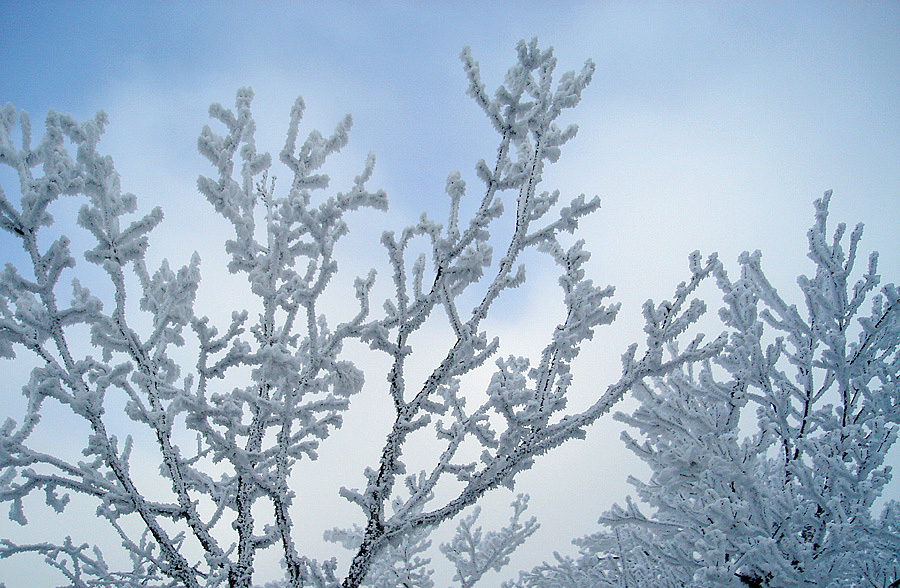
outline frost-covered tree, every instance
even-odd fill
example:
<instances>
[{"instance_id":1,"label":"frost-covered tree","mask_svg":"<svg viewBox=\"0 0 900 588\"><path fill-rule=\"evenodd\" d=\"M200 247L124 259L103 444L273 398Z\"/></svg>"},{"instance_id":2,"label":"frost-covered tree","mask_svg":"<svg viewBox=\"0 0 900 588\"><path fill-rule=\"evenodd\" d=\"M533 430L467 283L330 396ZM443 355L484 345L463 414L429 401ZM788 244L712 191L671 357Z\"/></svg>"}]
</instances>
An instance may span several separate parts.
<instances>
[{"instance_id":1,"label":"frost-covered tree","mask_svg":"<svg viewBox=\"0 0 900 588\"><path fill-rule=\"evenodd\" d=\"M625 433L626 445L651 467L649 481L631 480L641 501L652 509L649 515L631 500L603 515L604 531L579 541L580 558L562 558L522 576L523 585L665 587L894 587L900 585L900 532L897 503L890 501L879 518L872 509L891 477L884 457L896 440L900 411L900 291L892 284L881 285L873 252L864 271L854 272L862 230L861 224L846 238L846 225L840 224L831 236L826 227L830 192L815 203L815 223L807 235L815 274L798 278L803 310L780 295L763 273L760 252L741 256L741 279L732 281L721 266L714 270L725 302L719 314L730 332L726 349L714 360L690 365L634 389L641 404L633 414L615 416L639 431L641 440Z\"/></svg>"},{"instance_id":2,"label":"frost-covered tree","mask_svg":"<svg viewBox=\"0 0 900 588\"><path fill-rule=\"evenodd\" d=\"M278 550L289 586L360 586L385 550L415 544L420 533L456 516L495 487L508 486L542 454L578 436L637 384L717 354L725 341L703 344L699 338L664 356L702 312L702 304L688 302L695 288L717 265L694 260L691 279L670 302L648 307L648 347L632 346L624 356L621 378L595 393L595 402L580 413L565 409L573 362L596 329L616 318L612 287L597 287L584 273L588 252L574 235L580 218L597 210L600 201L579 196L562 206L559 192L541 190L542 176L577 130L556 124L563 111L576 106L594 71L592 62L553 83L554 55L524 41L502 87L489 96L469 51L461 53L470 93L500 137L493 163L478 162L474 171L482 188L471 218L460 218L466 185L458 171L448 177L449 215L442 225L423 215L414 226L382 234L394 291L379 314L370 311L375 272L355 280L355 306L342 321L326 317L319 301L338 269L335 244L347 233L349 212L386 208L386 194L368 189L374 157L345 192L331 193L322 165L347 143L351 120L347 116L329 137L314 131L297 142L304 103L297 99L279 159L293 177L276 185L270 154L256 150L251 90L239 90L233 110L216 104L209 108L219 130L204 127L197 145L215 171L198 179L199 190L235 233L225 244L230 272L246 277L247 290L257 299L258 313L236 308L227 324L215 324L193 305L201 281L198 255L182 268L148 268L145 256L153 230L164 218L158 207L143 214L134 195L122 192L112 159L98 152L105 114L82 123L51 111L43 137L34 145L28 115L7 105L0 114L0 161L15 172L19 186L0 193L0 227L21 246L0 275L0 358L30 357L37 363L24 387L24 419L7 419L0 429L0 495L13 521L23 525L39 506L31 496L43 493L47 507L62 512L75 494L96 504L96 517L114 529L132 564L114 567L86 535L39 543L0 542L0 558L38 552L74 586L251 586L259 552ZM361 509L359 541L348 570L338 571L336 560L316 562L297 548L297 521L310 506L296 503L293 488L363 386L364 374L346 358L344 345L359 341L390 362L386 382L366 389L389 397L394 411L379 459L341 494ZM483 325L508 290L524 286L523 256L544 254L559 265L564 313L538 358L501 357L480 390L471 383L500 352L500 343ZM409 382L406 369L423 355L411 337L437 315L446 319L454 339L419 387ZM506 556L491 552L491 536L468 533L447 548L465 585ZM80 460L40 447L33 435L62 411L88 432ZM50 215L63 195L82 199L76 223L96 244L78 252ZM404 455L419 436L429 434L442 448L407 487ZM137 449L143 463L155 457L164 483L140 481L131 459ZM108 283L97 282L83 264L94 265ZM498 260L491 253L496 242L503 247Z\"/></svg>"}]
</instances>

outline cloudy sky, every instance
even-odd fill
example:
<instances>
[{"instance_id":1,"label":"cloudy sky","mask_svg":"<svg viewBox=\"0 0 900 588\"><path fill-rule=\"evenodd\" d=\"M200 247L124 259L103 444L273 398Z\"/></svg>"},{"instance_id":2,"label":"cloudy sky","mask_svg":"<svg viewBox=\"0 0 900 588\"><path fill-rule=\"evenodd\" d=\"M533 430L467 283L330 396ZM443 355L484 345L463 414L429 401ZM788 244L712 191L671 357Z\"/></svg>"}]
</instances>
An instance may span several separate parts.
<instances>
[{"instance_id":1,"label":"cloudy sky","mask_svg":"<svg viewBox=\"0 0 900 588\"><path fill-rule=\"evenodd\" d=\"M387 216L361 218L352 227L360 242L348 263L350 274L384 262L375 241L383 228L400 228L428 209L438 219L446 212L445 178L457 168L475 187L474 162L493 157L497 139L476 105L464 95L466 84L457 54L469 44L490 90L498 85L513 60L516 41L537 36L542 46L554 46L561 73L593 58L598 68L579 108L565 120L581 127L546 181L566 196L599 194L604 206L584 227L594 280L616 285L622 320L590 348L579 393L584 400L606 387L602 378L616 374L620 352L629 341L640 340L640 303L666 296L686 275L686 257L692 250L717 251L732 267L741 250L761 249L772 281L791 297L796 275L808 270L805 233L812 219L812 200L833 188L832 219L867 225L862 248L881 251L881 270L887 281L900 280L900 5L896 2L328 2L0 2L0 99L30 112L36 127L50 107L84 119L103 108L111 121L100 149L114 157L124 188L137 194L144 209L161 204L167 216L151 255L183 265L194 248L200 251L210 283L214 284L220 226L209 220L209 207L195 189L197 175L214 172L194 147L212 101L230 105L239 86L254 87L259 149L279 152L291 104L301 94L307 103L306 127L330 131L346 112L355 117L350 143L329 171L339 190L360 170L369 150L378 158L372 186L386 189L393 209ZM518 490L528 492L543 528L513 564L529 568L556 551L572 552L567 540L594 531L597 517L627 492L626 474L640 471L624 453L616 423L606 420L584 441L541 461L522 478ZM545 301L557 295L552 280L537 280L498 327L513 340L528 339L529 327L544 323ZM305 494L330 515L334 490L323 483ZM338 484L358 486L363 459ZM208 286L199 301L214 306L222 290ZM15 399L19 384L6 381L0 395ZM339 457L353 437L336 439L332 455ZM316 557L328 556L331 550L309 542ZM0 240L4 260L13 255L9 240ZM7 194L14 192L5 169L0 176ZM511 498L502 494L488 503L501 506ZM352 523L352 509L343 519L323 526ZM1 536L11 523L0 521Z\"/></svg>"}]
</instances>

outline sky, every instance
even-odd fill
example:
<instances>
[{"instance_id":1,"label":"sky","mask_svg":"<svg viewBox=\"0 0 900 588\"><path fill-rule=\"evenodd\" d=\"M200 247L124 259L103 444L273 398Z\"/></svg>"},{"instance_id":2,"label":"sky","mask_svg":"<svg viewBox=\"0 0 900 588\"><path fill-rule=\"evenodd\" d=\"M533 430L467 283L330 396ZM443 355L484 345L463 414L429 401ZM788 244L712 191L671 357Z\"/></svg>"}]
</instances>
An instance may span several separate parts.
<instances>
[{"instance_id":1,"label":"sky","mask_svg":"<svg viewBox=\"0 0 900 588\"><path fill-rule=\"evenodd\" d=\"M201 254L205 279L197 304L219 309L227 277L215 273L225 232L196 188L196 175L215 171L196 151L196 139L213 101L232 106L237 88L253 87L258 147L276 154L281 149L291 104L301 94L308 106L303 128L330 131L346 112L354 115L349 144L329 170L337 190L347 187L371 150L378 159L371 185L387 190L391 212L356 217L345 267L351 278L385 262L376 242L381 231L414 222L424 209L439 220L447 211L444 181L456 169L475 187L474 163L495 153L496 136L479 109L465 94L466 82L458 56L463 46L470 45L489 90L500 84L519 40L537 37L542 47L552 46L559 61L557 76L592 59L598 67L580 106L562 122L578 122L579 130L545 180L565 197L600 195L603 207L581 227L592 257L588 270L596 281L615 285L622 316L586 350L574 403L585 402L618 373L618 357L630 341L641 340L640 303L666 297L686 275L690 251L716 252L733 269L741 251L760 249L771 280L787 298L796 297L795 277L808 270L806 231L813 221L813 201L832 188L831 219L866 225L862 251L878 250L884 281L900 280L900 5L896 2L101 2L0 2L0 99L30 112L35 129L51 107L84 120L102 108L111 120L99 148L113 156L125 190L136 193L143 211L160 204L167 214L149 257L181 266L195 249ZM593 427L587 439L563 448L522 476L516 490L529 493L542 527L498 580L552 558L551 552L574 553L568 540L597 530L596 519L614 502L624 502L627 474L643 472L618 439L620 425L609 418ZM343 511L330 484L359 485L367 454L349 432L382 409L374 384L320 461L347 459L343 472L317 470L328 482L299 491L321 514L303 532L318 538L322 526L353 523L353 510ZM548 324L547 309L558 296L554 280L538 267L530 291L514 298L494 326L511 344L527 347L534 329ZM484 503L502 522L512 495L499 493ZM21 572L0 561L0 582L23 587ZM339 548L308 540L312 555L325 558ZM38 569L28 571L30 586L51 585ZM18 399L18 388L6 377L0 395ZM14 256L9 240L0 240L3 259ZM11 177L3 169L0 180L8 195ZM0 534L18 532L3 518ZM889 491L900 498L900 480Z\"/></svg>"}]
</instances>

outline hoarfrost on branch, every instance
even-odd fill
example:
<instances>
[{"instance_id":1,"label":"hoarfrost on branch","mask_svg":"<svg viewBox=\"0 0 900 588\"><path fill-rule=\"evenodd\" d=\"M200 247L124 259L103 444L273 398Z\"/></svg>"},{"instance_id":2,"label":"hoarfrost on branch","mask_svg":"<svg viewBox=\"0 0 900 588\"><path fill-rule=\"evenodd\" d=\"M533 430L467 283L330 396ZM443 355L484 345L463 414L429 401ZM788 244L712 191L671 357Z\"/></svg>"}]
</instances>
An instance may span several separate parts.
<instances>
[{"instance_id":1,"label":"hoarfrost on branch","mask_svg":"<svg viewBox=\"0 0 900 588\"><path fill-rule=\"evenodd\" d=\"M236 308L227 324L217 326L193 307L200 282L199 256L175 271L165 262L153 270L144 261L153 229L164 219L159 207L140 214L136 196L122 192L112 159L96 150L107 119L103 113L84 123L51 111L44 136L33 146L28 114L6 105L0 120L0 161L17 172L21 197L18 206L0 191L0 227L21 243L27 263L8 263L0 276L0 357L29 353L39 362L22 390L28 405L21 423L8 419L0 431L0 496L15 523L27 523L26 497L42 491L50 508L62 511L73 493L94 499L98 515L117 533L131 560L131 569L111 569L100 550L71 538L60 544L2 542L0 557L38 552L74 586L251 586L258 551L279 549L289 586L359 586L384 552L457 515L495 487L508 485L540 455L583 432L640 381L715 355L725 341L704 345L697 339L671 358L662 353L697 316L698 306L686 300L716 264L698 264L673 301L647 309L649 344L640 354L634 346L624 355L622 375L583 412L565 411L573 360L596 329L616 318L612 288L595 286L583 269L589 255L580 239L566 247L558 236L577 232L579 220L599 208L599 200L579 196L559 206L560 192L541 190L544 167L556 161L577 127L556 125L562 112L577 105L594 72L593 62L553 83L555 57L532 42L518 45L516 63L491 97L468 50L461 55L472 96L500 137L493 163L476 163L483 194L471 219L459 218L466 185L458 171L448 176L449 216L442 225L426 217L401 231L382 234L395 288L381 315L372 315L370 300L376 273L355 280L356 316L336 325L321 312L319 300L338 268L335 245L348 232L347 213L386 208L386 193L367 187L375 163L372 155L348 190L328 195L329 177L320 169L348 141L349 115L327 136L315 131L299 142L304 101L296 100L279 160L293 175L285 191L276 190L270 154L257 151L249 88L238 91L233 110L214 103L208 112L218 128L204 127L197 148L213 164L214 174L198 178L198 189L235 231L225 244L230 272L243 275L261 310L257 316ZM305 512L292 490L304 459L312 460L364 384L363 373L342 355L345 342L359 340L391 361L385 391L393 403L393 423L378 461L365 471L364 483L341 494L361 509L362 523L350 568L339 576L336 561L316 562L297 550L294 520ZM502 357L483 394L461 393L460 380L499 354L500 342L481 326L505 291L526 282L521 258L528 249L548 256L559 265L565 315L538 358ZM151 501L131 470L132 436L120 439L108 429L110 397L124 397L127 418L151 434L169 497ZM74 277L78 263L66 237L54 231L51 209L62 195L83 199L76 221L97 243L82 256L105 273L114 294L104 301ZM28 443L48 402L58 403L90 428L83 461L71 462ZM420 388L409 387L405 369L417 356L409 339L436 311L445 315L455 339ZM483 546L464 533L447 548L463 586L505 561L505 547L488 557L495 535ZM407 476L402 458L411 434L430 426L444 447L429 469ZM489 239L496 219L511 214L513 229L496 264ZM172 349L196 340L195 365L178 364ZM484 448L479 461L459 458L459 447L472 440ZM419 238L430 244L430 254L409 263L410 243ZM445 480L457 480L452 495L436 502L434 490ZM79 328L89 330L93 354L80 353ZM236 373L247 374L243 385L227 391L221 383ZM469 306L461 295L477 283L483 293ZM197 436L193 446L177 442L185 430ZM514 545L528 534L520 525L509 538ZM140 297L137 312L125 302L128 295ZM133 274L140 291L125 292ZM13 141L17 122L22 142Z\"/></svg>"}]
</instances>

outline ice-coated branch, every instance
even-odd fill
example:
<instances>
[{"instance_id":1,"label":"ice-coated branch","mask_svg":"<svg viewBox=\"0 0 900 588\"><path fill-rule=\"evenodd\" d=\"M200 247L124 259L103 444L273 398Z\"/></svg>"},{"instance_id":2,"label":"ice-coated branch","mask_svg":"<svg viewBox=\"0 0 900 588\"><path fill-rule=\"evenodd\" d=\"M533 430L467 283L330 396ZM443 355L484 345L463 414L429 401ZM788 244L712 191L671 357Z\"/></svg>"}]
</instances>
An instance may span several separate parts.
<instances>
[{"instance_id":1,"label":"ice-coated branch","mask_svg":"<svg viewBox=\"0 0 900 588\"><path fill-rule=\"evenodd\" d=\"M96 547L91 548L88 544L75 545L70 537L66 537L62 545L54 545L46 543L17 545L7 540L0 541L0 559L23 553L33 553L42 555L46 564L55 569L75 588L91 588L95 586L104 586L128 588L138 585L156 588L173 588L178 585L177 580L165 579L159 575L160 562L151 555L153 547L145 542L132 550L132 569L128 571L114 571L105 560L101 551Z\"/></svg>"},{"instance_id":2,"label":"ice-coated branch","mask_svg":"<svg viewBox=\"0 0 900 588\"><path fill-rule=\"evenodd\" d=\"M509 563L509 556L532 535L540 528L534 516L524 522L520 520L528 504L529 496L520 494L512 504L513 512L509 525L497 531L491 530L483 534L482 528L474 526L481 512L480 507L475 507L472 513L461 520L457 527L456 533L451 541L440 546L442 552L454 565L456 572L453 579L460 583L461 588L470 588L478 582L485 573L491 570L498 571Z\"/></svg>"},{"instance_id":3,"label":"ice-coated branch","mask_svg":"<svg viewBox=\"0 0 900 588\"><path fill-rule=\"evenodd\" d=\"M706 309L688 299L719 264L714 257L703 263L697 255L692 260L692 281L678 287L674 301L646 308L648 343L644 357L636 358L636 347L626 353L622 378L607 389L587 411L566 413L566 395L572 383L571 365L598 328L613 321L620 307L609 302L614 289L596 287L583 269L590 256L581 239L564 246L565 234L575 234L581 218L599 209L599 199L574 198L567 206L559 207L559 191L540 191L544 168L558 159L561 147L576 134L574 124L561 131L555 122L564 110L576 106L595 69L590 60L580 73L568 73L553 87L555 61L552 50L540 51L535 41L517 46L518 61L492 99L486 92L476 63L466 49L461 56L470 85L469 92L500 134L495 167L479 161L475 172L486 188L481 203L464 230L458 211L467 186L457 171L446 180L451 209L446 228L425 217L399 234L386 233L382 239L392 266L396 297L385 302L386 318L369 326L369 345L389 355L393 364L387 380L397 417L382 450L379 468L366 471L367 486L361 490L343 489L344 496L361 507L366 517L364 536L343 586L357 587L382 548L410 530L436 525L455 516L493 488L513 485L516 474L530 467L534 458L571 439L583 437L584 431L641 381L714 356L724 346L724 338L704 345L699 337L665 359L662 350L677 347L676 342ZM546 255L560 267L559 283L566 312L535 364L523 357L500 359L482 398L463 393L459 382L498 352L501 343L480 329L505 291L524 285L526 277L520 259L529 251ZM444 450L424 476L420 491L410 495L406 506L389 518L384 508L395 495L396 478L406 470L401 456L410 437L437 417L436 436L446 444ZM409 391L405 365L415 354L409 336L421 327L437 308L443 308L456 339L422 386ZM494 263L490 227L508 209L513 230L505 238L505 253ZM405 256L413 239L424 238L431 244L431 288L424 288L426 261L421 257L411 264ZM419 511L423 499L446 481L460 484L446 503ZM482 447L479 462L461 460L458 454L470 442ZM462 295L478 282L482 293L466 312L461 306ZM511 192L512 203L503 205L503 192ZM474 410L465 408L474 399Z\"/></svg>"},{"instance_id":4,"label":"ice-coated branch","mask_svg":"<svg viewBox=\"0 0 900 588\"><path fill-rule=\"evenodd\" d=\"M481 512L479 506L460 520L452 541L440 545L440 550L457 570L453 578L462 588L469 588L478 582L485 573L491 570L498 571L509 563L509 556L540 527L535 518L521 520L528 505L529 496L520 494L511 505L513 512L508 525L500 529L484 531L475 525ZM420 556L426 552L432 543L430 537L435 526L420 526L389 543L381 553L374 558L363 585L384 588L399 586L431 588L434 584L430 567L431 559ZM365 530L357 525L350 529L333 529L325 533L325 539L356 551L364 540ZM412 496L420 493L425 478L421 475L406 477L406 489ZM408 509L408 501L397 496L392 505L396 516ZM423 511L426 504L435 498L429 493L414 508L417 513Z\"/></svg>"},{"instance_id":5,"label":"ice-coated branch","mask_svg":"<svg viewBox=\"0 0 900 588\"><path fill-rule=\"evenodd\" d=\"M4 228L19 241L31 262L32 282L9 264L0 279L3 348L6 356L14 356L13 345L18 344L33 352L41 365L34 369L24 391L30 407L22 427L8 419L2 430L0 464L3 471L0 496L11 503L11 519L25 524L22 497L35 490L45 490L50 505L61 511L68 502L68 495L57 496L58 488L100 498L108 506L97 511L113 525L123 513L138 516L166 563L167 575L187 586L199 586L189 563L179 552L177 542L165 529L160 518L190 517L182 507L149 503L136 485L129 468L130 439L120 454L116 437L109 433L104 418L104 399L112 387L134 395L133 382L143 391L145 402L138 412L155 431L161 449L169 451L168 426L159 400L168 393L170 365L162 349L180 332L177 323L166 338L158 335L156 345L144 345L128 326L125 314L124 266L139 264L148 243L146 235L162 218L158 209L121 229L120 217L136 211L134 195L120 193L118 176L109 157L101 157L95 149L106 120L103 114L79 126L71 117L49 113L44 137L35 151L30 149L30 125L24 116L22 149L14 149L10 135L16 112L10 106L5 110L0 143L2 162L18 170L21 198L18 210L3 196ZM37 233L52 222L46 210L60 194L83 194L88 200L78 213L78 223L97 239L97 246L84 252L86 260L102 267L115 288L113 313L104 315L102 303L77 281L73 282L73 299L68 307L61 307L56 288L63 272L75 265L66 236L60 236L42 253ZM84 420L91 430L83 454L94 460L76 465L31 450L27 445L46 399L52 399L69 408L76 417ZM101 362L89 356L77 359L68 340L71 327L86 325L103 356ZM66 149L64 139L77 146L77 157L73 160ZM41 163L43 175L36 178L31 170ZM180 304L192 304L191 293ZM149 352L156 347L156 360ZM159 325L169 320L161 317Z\"/></svg>"},{"instance_id":6,"label":"ice-coated branch","mask_svg":"<svg viewBox=\"0 0 900 588\"><path fill-rule=\"evenodd\" d=\"M153 273L143 261L152 229L163 219L159 208L133 221L137 199L121 192L112 160L95 151L106 116L79 125L69 117L50 113L46 133L37 149L31 150L29 117L8 107L2 111L1 161L17 170L22 198L17 208L2 193L2 228L20 241L32 266L26 269L8 265L0 277L0 354L11 359L19 346L33 353L39 362L24 390L29 403L22 425L7 419L0 438L0 500L9 503L11 519L26 524L25 497L42 490L53 508L62 512L76 493L91 498L136 561L154 563L145 570L145 579L186 586L251 586L255 552L277 543L282 546L293 586L307 581L311 568L295 550L292 536L290 475L295 462L305 457L315 459L317 443L342 423L340 413L362 385L362 373L339 356L344 339L360 336L374 275L356 285L360 314L331 331L315 304L338 267L332 256L335 243L347 230L342 214L363 207L385 208L385 194L365 189L375 161L370 157L351 189L311 206L311 191L328 183L309 174L346 141L346 122L333 140L321 140L315 132L294 158L290 141L281 157L296 173L289 196L278 198L266 174L271 158L255 150L250 90L239 91L234 112L214 104L209 113L228 129L224 138L205 128L197 145L219 171L218 181L201 178L198 185L216 209L235 229L235 238L226 245L232 257L231 270L246 273L251 291L261 299L262 314L254 325L245 311L236 310L224 335L192 310L200 278L198 257L176 272L165 262ZM60 194L82 195L86 201L78 213L78 223L97 243L85 252L85 259L103 268L113 288L111 311L76 279L71 303L65 307L58 298L60 278L77 265L64 235L42 250L38 232L52 224L47 209ZM131 435L123 448L108 428L107 397L123 397L126 417L156 440L161 473L172 484L169 501L151 501L130 473ZM75 464L27 445L48 399L66 406L91 429L84 452L90 460ZM18 548L10 544L3 556L26 551L58 554L47 559L73 582L132 585L87 563L80 548L48 545ZM137 310L150 318L144 334L133 328L126 290L129 266L141 289ZM188 327L199 343L195 373L169 356L170 348L186 345ZM79 327L86 327L102 357L77 356L69 340ZM216 382L238 367L250 368L250 385L224 392ZM262 499L269 503L276 525L260 525L252 507ZM175 434L196 431L197 451L177 446ZM222 545L221 526L227 521L237 533L237 543ZM183 553L186 539L200 549L201 557L192 562ZM11 133L18 117L23 145L15 148ZM214 464L227 464L217 479L204 470ZM238 152L242 160L239 182L231 177ZM133 538L136 516L146 531L141 539ZM257 209L264 208L265 227L256 228ZM304 274L293 269L302 258L309 260ZM77 157L71 158L65 141L77 146ZM294 134L300 117L295 109L290 128ZM31 171L41 165L42 176Z\"/></svg>"}]
</instances>

